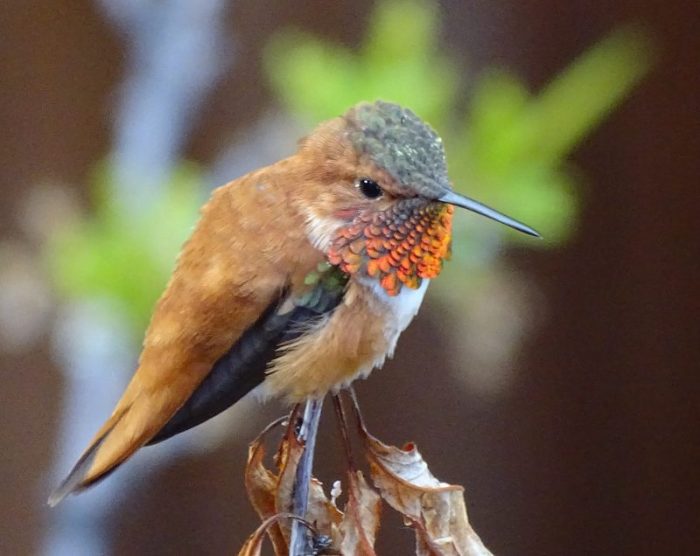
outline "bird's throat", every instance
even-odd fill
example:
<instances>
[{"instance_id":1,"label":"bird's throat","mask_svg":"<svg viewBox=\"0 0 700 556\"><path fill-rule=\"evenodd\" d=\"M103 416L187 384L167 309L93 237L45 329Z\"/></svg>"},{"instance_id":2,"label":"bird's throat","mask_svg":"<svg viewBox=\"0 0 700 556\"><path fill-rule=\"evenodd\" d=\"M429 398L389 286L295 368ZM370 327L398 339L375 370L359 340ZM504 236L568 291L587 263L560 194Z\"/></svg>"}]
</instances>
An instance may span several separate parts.
<instances>
[{"instance_id":1,"label":"bird's throat","mask_svg":"<svg viewBox=\"0 0 700 556\"><path fill-rule=\"evenodd\" d=\"M413 289L419 288L423 279L435 278L440 272L444 260L450 257L451 231L453 207L442 203L430 202L417 197L397 202L385 211L362 213L347 226L340 229L331 243L327 255L329 262L348 274L376 279L384 290L391 296L397 295L404 286Z\"/></svg>"}]
</instances>

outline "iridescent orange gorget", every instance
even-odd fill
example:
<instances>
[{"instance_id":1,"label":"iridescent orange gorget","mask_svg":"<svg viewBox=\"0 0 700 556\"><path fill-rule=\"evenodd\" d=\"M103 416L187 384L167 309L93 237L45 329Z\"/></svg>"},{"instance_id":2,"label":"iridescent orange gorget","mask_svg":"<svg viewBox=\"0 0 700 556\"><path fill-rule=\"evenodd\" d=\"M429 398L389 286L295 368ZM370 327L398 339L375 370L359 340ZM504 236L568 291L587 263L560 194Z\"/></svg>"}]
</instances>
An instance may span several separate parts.
<instances>
[{"instance_id":1,"label":"iridescent orange gorget","mask_svg":"<svg viewBox=\"0 0 700 556\"><path fill-rule=\"evenodd\" d=\"M342 229L332 243L327 255L329 262L337 266L344 272L351 275L359 273L378 279L383 289L391 296L397 295L404 285L412 289L417 289L424 278L434 278L440 273L444 259L449 259L450 254L453 207L447 204L416 198L401 200L385 211L364 213L358 216L352 224Z\"/></svg>"}]
</instances>

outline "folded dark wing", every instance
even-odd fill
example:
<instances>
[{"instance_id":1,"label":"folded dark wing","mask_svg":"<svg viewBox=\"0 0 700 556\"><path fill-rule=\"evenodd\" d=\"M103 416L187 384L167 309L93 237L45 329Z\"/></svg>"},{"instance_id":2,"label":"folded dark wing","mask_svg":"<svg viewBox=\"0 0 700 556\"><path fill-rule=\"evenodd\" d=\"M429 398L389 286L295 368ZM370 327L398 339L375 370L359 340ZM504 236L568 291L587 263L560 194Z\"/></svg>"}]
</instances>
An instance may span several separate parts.
<instances>
[{"instance_id":1,"label":"folded dark wing","mask_svg":"<svg viewBox=\"0 0 700 556\"><path fill-rule=\"evenodd\" d=\"M263 381L267 367L281 345L298 338L323 317L330 314L341 301L345 289L335 286L330 288L327 283L320 281L302 297L293 298L285 291L214 365L211 371L187 401L148 444L154 444L187 430L217 415L234 404Z\"/></svg>"}]
</instances>

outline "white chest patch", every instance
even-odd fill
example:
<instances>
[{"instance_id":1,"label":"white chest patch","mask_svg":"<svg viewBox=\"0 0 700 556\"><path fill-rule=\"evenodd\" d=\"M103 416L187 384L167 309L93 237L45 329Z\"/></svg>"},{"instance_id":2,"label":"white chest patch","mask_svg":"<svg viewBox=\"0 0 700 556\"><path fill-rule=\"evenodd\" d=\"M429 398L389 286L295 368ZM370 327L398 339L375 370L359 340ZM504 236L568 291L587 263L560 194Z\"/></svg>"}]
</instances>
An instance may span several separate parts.
<instances>
[{"instance_id":1,"label":"white chest patch","mask_svg":"<svg viewBox=\"0 0 700 556\"><path fill-rule=\"evenodd\" d=\"M395 296L391 296L386 293L377 280L363 280L363 285L370 288L378 300L387 306L389 313L393 318L387 319L387 323L385 329L385 336L387 340L389 349L386 355L392 357L397 342L400 335L407 327L411 322L419 310L430 281L429 279L423 279L419 288L413 289L406 287L401 288L399 294Z\"/></svg>"}]
</instances>

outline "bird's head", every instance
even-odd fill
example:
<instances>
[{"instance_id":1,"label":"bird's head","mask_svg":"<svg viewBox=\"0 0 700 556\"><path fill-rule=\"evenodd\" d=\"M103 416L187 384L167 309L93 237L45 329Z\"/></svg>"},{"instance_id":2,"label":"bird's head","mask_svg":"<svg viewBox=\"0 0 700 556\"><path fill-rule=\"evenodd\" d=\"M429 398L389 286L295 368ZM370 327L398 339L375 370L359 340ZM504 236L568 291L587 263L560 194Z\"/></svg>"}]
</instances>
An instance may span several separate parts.
<instances>
[{"instance_id":1,"label":"bird's head","mask_svg":"<svg viewBox=\"0 0 700 556\"><path fill-rule=\"evenodd\" d=\"M442 140L432 128L409 110L395 104L379 102L358 104L341 117L323 123L301 143L300 154L306 163L309 187L304 189L303 207L311 239L326 255L329 261L351 275L358 274L377 279L389 295L396 295L402 287L417 288L423 279L437 277L450 250L453 207L458 206L500 222L529 235L539 236L533 229L478 202L454 192L450 185Z\"/></svg>"}]
</instances>

